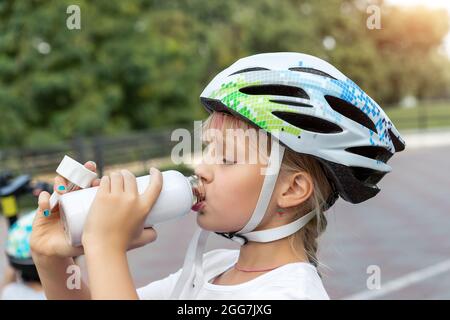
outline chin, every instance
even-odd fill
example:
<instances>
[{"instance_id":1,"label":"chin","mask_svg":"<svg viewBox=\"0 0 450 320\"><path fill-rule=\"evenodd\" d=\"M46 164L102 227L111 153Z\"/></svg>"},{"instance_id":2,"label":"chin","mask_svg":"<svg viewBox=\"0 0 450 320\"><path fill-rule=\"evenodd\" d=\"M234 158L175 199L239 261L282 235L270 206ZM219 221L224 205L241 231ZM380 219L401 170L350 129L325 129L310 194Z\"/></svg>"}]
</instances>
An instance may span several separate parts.
<instances>
[{"instance_id":1,"label":"chin","mask_svg":"<svg viewBox=\"0 0 450 320\"><path fill-rule=\"evenodd\" d=\"M207 217L206 217L204 212L200 211L197 214L197 223L202 229L206 230L211 231L208 225L207 221L205 221Z\"/></svg>"},{"instance_id":2,"label":"chin","mask_svg":"<svg viewBox=\"0 0 450 320\"><path fill-rule=\"evenodd\" d=\"M209 215L203 212L198 212L197 218L197 222L198 226L207 231L216 232L223 232L221 231L217 231L223 229L223 226L217 225L216 223L209 221L210 217Z\"/></svg>"},{"instance_id":3,"label":"chin","mask_svg":"<svg viewBox=\"0 0 450 320\"><path fill-rule=\"evenodd\" d=\"M231 230L235 230L232 228L227 228L222 225L217 225L217 223L210 223L204 215L203 216L199 214L197 217L197 222L198 226L204 230L212 232L224 233L231 232Z\"/></svg>"}]
</instances>

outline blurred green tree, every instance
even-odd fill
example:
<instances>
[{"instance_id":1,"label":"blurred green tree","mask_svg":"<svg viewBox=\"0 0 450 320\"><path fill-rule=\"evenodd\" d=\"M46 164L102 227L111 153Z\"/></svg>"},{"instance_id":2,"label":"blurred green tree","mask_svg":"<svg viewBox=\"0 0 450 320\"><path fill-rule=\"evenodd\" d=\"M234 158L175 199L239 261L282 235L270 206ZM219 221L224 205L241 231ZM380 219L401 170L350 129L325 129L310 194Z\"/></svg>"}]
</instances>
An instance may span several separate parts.
<instances>
[{"instance_id":1,"label":"blurred green tree","mask_svg":"<svg viewBox=\"0 0 450 320\"><path fill-rule=\"evenodd\" d=\"M96 1L78 0L20 1L6 0L0 2L0 147L13 146L40 146L65 140L78 135L94 135L99 134L118 135L129 131L166 126L190 126L192 120L203 118L206 114L199 106L198 97L204 85L219 71L240 57L261 52L294 51L312 54L330 61L382 103L395 103L406 95L414 95L420 98L450 96L450 71L449 60L439 53L439 47L449 28L447 15L442 11L423 8L401 9L384 6L382 0L375 2L383 8L382 30L369 30L366 26L368 0L294 0L224 1L176 0ZM81 8L81 30L70 30L66 27L67 7L75 4Z\"/></svg>"}]
</instances>

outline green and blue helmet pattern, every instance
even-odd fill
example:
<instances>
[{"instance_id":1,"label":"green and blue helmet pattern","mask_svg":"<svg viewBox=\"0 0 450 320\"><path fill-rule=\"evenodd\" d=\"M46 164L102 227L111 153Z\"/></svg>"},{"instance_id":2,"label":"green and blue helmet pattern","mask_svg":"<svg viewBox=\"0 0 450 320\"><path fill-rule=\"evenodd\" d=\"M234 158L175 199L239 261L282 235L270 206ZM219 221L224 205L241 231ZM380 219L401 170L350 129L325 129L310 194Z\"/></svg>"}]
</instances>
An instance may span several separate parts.
<instances>
[{"instance_id":1,"label":"green and blue helmet pattern","mask_svg":"<svg viewBox=\"0 0 450 320\"><path fill-rule=\"evenodd\" d=\"M19 218L10 228L8 234L6 246L6 251L7 255L8 255L16 260L26 260L31 259L30 239L32 230L32 226L36 211L33 211Z\"/></svg>"}]
</instances>

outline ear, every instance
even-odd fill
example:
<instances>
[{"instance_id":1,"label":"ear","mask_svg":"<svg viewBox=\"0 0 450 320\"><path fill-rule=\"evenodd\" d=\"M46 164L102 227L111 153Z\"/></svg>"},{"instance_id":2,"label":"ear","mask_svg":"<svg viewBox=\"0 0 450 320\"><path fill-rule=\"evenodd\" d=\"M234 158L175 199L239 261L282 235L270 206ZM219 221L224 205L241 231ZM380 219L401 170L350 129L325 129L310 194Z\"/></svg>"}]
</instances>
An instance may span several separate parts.
<instances>
[{"instance_id":1,"label":"ear","mask_svg":"<svg viewBox=\"0 0 450 320\"><path fill-rule=\"evenodd\" d=\"M294 172L286 175L281 181L277 199L277 205L281 208L288 208L297 206L307 201L312 194L314 189L314 183L312 177L308 173L304 172Z\"/></svg>"}]
</instances>

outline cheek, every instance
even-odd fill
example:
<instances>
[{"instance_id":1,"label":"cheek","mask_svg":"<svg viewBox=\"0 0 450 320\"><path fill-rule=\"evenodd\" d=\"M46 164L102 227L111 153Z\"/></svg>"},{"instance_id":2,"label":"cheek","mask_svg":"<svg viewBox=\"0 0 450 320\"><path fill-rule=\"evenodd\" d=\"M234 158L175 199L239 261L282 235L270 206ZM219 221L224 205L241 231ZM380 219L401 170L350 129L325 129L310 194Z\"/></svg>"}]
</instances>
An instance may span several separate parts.
<instances>
[{"instance_id":1,"label":"cheek","mask_svg":"<svg viewBox=\"0 0 450 320\"><path fill-rule=\"evenodd\" d=\"M259 170L256 166L250 165L235 165L234 167L220 173L220 178L221 182L218 186L221 197L224 201L223 205L237 207L241 213L246 213L251 208L252 212L257 200L262 183L261 175L259 174Z\"/></svg>"},{"instance_id":2,"label":"cheek","mask_svg":"<svg viewBox=\"0 0 450 320\"><path fill-rule=\"evenodd\" d=\"M260 167L256 165L237 165L232 167L226 167L215 173L213 183L208 191L207 198L209 217L215 221L209 221L215 225L216 229L224 228L226 230L216 230L222 232L235 230L244 227L251 216L256 205L264 178L260 173ZM204 215L205 220L208 214Z\"/></svg>"}]
</instances>

